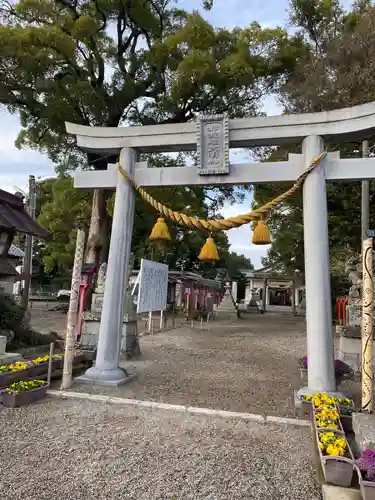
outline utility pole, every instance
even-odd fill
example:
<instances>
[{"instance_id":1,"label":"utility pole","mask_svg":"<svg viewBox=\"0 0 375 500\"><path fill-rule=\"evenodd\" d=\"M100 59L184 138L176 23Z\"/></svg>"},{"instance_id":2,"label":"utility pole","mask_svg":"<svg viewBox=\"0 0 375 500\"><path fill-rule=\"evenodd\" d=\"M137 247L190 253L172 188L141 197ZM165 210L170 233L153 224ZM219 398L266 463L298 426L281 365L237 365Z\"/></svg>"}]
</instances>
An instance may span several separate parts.
<instances>
[{"instance_id":1,"label":"utility pole","mask_svg":"<svg viewBox=\"0 0 375 500\"><path fill-rule=\"evenodd\" d=\"M22 307L26 309L28 307L30 286L32 273L32 261L33 239L33 235L26 235L26 243L24 260L23 267L24 283L24 287L22 295L21 302ZM36 188L35 177L31 174L29 177L29 185L28 210L30 216L35 220L36 214Z\"/></svg>"},{"instance_id":2,"label":"utility pole","mask_svg":"<svg viewBox=\"0 0 375 500\"><path fill-rule=\"evenodd\" d=\"M369 215L370 211L369 190L369 182L369 180L362 181L361 206L361 236L362 242L368 238L367 233L369 229ZM362 158L369 158L369 143L367 139L362 142Z\"/></svg>"}]
</instances>

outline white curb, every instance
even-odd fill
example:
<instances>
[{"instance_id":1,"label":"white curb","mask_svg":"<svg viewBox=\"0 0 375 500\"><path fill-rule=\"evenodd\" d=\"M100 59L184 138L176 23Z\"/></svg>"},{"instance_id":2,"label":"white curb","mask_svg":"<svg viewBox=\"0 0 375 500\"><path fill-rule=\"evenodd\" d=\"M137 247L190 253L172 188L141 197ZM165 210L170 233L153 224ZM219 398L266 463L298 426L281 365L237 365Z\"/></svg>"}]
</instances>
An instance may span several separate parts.
<instances>
[{"instance_id":1,"label":"white curb","mask_svg":"<svg viewBox=\"0 0 375 500\"><path fill-rule=\"evenodd\" d=\"M231 418L256 422L265 424L268 423L272 424L289 425L297 427L311 427L311 422L307 420L301 420L285 417L269 416L258 414L235 412L205 408L178 405L131 399L92 394L70 391L48 390L47 393L52 396L69 399L78 399L87 400L111 404L132 406L142 408L150 408L160 410L183 412L191 414L199 414L207 416L226 418Z\"/></svg>"}]
</instances>

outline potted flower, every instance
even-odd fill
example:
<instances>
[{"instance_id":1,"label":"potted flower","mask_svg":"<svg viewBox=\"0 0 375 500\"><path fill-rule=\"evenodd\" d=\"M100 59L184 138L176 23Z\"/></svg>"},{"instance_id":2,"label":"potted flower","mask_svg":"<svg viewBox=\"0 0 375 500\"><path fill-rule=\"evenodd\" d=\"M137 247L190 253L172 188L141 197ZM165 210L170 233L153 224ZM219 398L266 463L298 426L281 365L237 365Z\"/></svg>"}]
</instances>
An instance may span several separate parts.
<instances>
[{"instance_id":1,"label":"potted flower","mask_svg":"<svg viewBox=\"0 0 375 500\"><path fill-rule=\"evenodd\" d=\"M354 409L354 405L353 401L349 398L345 398L331 397L323 393L316 393L313 398L311 398L314 410L325 408L326 409L332 409L337 408L339 409L341 425L345 432L353 432L352 413Z\"/></svg>"},{"instance_id":2,"label":"potted flower","mask_svg":"<svg viewBox=\"0 0 375 500\"><path fill-rule=\"evenodd\" d=\"M40 400L44 398L46 394L48 385L44 380L30 380L28 381L19 381L15 382L9 387L2 391L3 401L3 406L14 408Z\"/></svg>"},{"instance_id":3,"label":"potted flower","mask_svg":"<svg viewBox=\"0 0 375 500\"><path fill-rule=\"evenodd\" d=\"M64 364L64 355L62 354L56 354L52 356L53 364L53 369L62 369Z\"/></svg>"},{"instance_id":4,"label":"potted flower","mask_svg":"<svg viewBox=\"0 0 375 500\"><path fill-rule=\"evenodd\" d=\"M336 407L331 408L329 407L327 408L319 409L313 411L315 425L318 429L321 428L331 429L338 430L344 432L340 420L340 414Z\"/></svg>"},{"instance_id":5,"label":"potted flower","mask_svg":"<svg viewBox=\"0 0 375 500\"><path fill-rule=\"evenodd\" d=\"M353 372L349 365L341 360L337 359L334 361L336 384L339 384L343 378L351 376ZM300 359L300 372L302 381L307 381L308 367L308 357L304 355L304 357Z\"/></svg>"},{"instance_id":6,"label":"potted flower","mask_svg":"<svg viewBox=\"0 0 375 500\"><path fill-rule=\"evenodd\" d=\"M48 372L49 359L49 355L44 355L46 356L36 358L32 360L35 368L35 374L38 375L44 374ZM52 356L52 369L62 369L64 362L64 358L63 354L56 354Z\"/></svg>"},{"instance_id":7,"label":"potted flower","mask_svg":"<svg viewBox=\"0 0 375 500\"><path fill-rule=\"evenodd\" d=\"M32 377L34 374L34 365L30 362L19 361L13 364L1 365L0 368L0 388L6 387L12 383L23 378Z\"/></svg>"},{"instance_id":8,"label":"potted flower","mask_svg":"<svg viewBox=\"0 0 375 500\"><path fill-rule=\"evenodd\" d=\"M347 431L352 430L351 416L354 409L354 405L353 401L349 398L344 398L330 397L326 394L318 392L313 395L301 395L302 410L306 413L311 413L312 409L317 410L317 409L328 408L328 407L333 408L337 406L339 408L341 420L344 428L349 427Z\"/></svg>"},{"instance_id":9,"label":"potted flower","mask_svg":"<svg viewBox=\"0 0 375 500\"><path fill-rule=\"evenodd\" d=\"M356 460L355 464L357 472L359 477L360 487L363 500L375 500L375 450L371 449L366 449L362 454L360 458Z\"/></svg>"},{"instance_id":10,"label":"potted flower","mask_svg":"<svg viewBox=\"0 0 375 500\"><path fill-rule=\"evenodd\" d=\"M46 355L42 357L38 357L32 360L32 362L34 366L34 374L36 375L40 375L45 373L48 372L48 367L49 355Z\"/></svg>"},{"instance_id":11,"label":"potted flower","mask_svg":"<svg viewBox=\"0 0 375 500\"><path fill-rule=\"evenodd\" d=\"M349 487L352 481L354 466L354 458L344 434L338 431L332 431L328 429L316 430L316 436L320 459L324 475L326 482L335 485L345 487Z\"/></svg>"}]
</instances>

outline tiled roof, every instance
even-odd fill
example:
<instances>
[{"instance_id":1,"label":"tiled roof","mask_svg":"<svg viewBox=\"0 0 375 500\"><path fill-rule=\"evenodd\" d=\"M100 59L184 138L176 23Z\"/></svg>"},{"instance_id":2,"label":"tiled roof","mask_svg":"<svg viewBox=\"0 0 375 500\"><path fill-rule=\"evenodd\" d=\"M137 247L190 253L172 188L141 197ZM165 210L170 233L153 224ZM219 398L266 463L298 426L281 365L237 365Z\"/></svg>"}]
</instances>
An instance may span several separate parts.
<instances>
[{"instance_id":1,"label":"tiled roof","mask_svg":"<svg viewBox=\"0 0 375 500\"><path fill-rule=\"evenodd\" d=\"M0 229L6 229L28 234L44 239L49 237L50 233L33 220L25 210L23 201L17 196L0 189Z\"/></svg>"}]
</instances>

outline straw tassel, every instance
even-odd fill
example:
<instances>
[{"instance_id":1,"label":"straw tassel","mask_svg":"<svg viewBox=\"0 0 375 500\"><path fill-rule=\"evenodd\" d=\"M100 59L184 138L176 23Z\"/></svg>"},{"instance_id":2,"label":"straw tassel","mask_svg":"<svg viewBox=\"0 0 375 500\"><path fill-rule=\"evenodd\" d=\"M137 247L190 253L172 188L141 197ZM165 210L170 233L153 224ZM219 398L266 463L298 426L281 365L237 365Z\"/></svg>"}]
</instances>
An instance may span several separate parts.
<instances>
[{"instance_id":1,"label":"straw tassel","mask_svg":"<svg viewBox=\"0 0 375 500\"><path fill-rule=\"evenodd\" d=\"M219 257L217 248L214 240L211 236L209 237L208 237L199 254L198 259L205 262L215 261L219 260Z\"/></svg>"},{"instance_id":2,"label":"straw tassel","mask_svg":"<svg viewBox=\"0 0 375 500\"><path fill-rule=\"evenodd\" d=\"M270 234L267 226L264 220L259 220L259 221L255 228L253 232L252 243L256 245L267 245L271 243Z\"/></svg>"},{"instance_id":3,"label":"straw tassel","mask_svg":"<svg viewBox=\"0 0 375 500\"><path fill-rule=\"evenodd\" d=\"M165 218L159 217L152 230L149 239L150 241L161 242L167 241L171 241L171 238L168 227L164 219Z\"/></svg>"}]
</instances>

